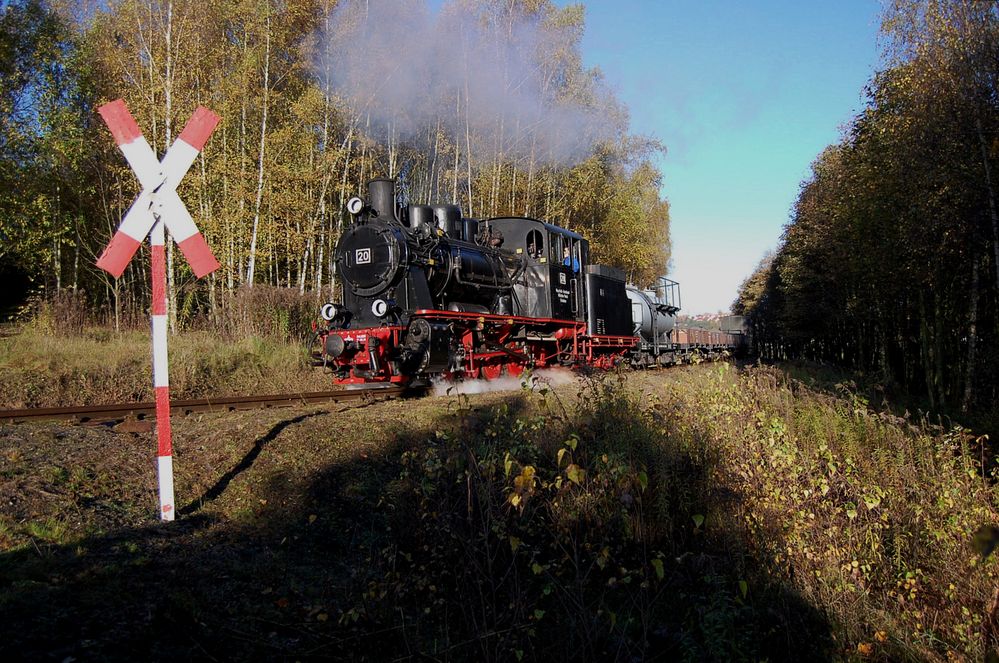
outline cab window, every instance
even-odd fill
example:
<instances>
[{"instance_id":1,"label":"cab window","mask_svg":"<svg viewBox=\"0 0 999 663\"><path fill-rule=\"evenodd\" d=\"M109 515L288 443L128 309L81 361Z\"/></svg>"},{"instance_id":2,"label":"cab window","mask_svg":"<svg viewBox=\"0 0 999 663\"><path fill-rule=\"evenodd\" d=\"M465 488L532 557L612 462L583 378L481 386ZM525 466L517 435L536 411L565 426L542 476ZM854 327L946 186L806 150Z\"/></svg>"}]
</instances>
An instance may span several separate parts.
<instances>
[{"instance_id":1,"label":"cab window","mask_svg":"<svg viewBox=\"0 0 999 663\"><path fill-rule=\"evenodd\" d=\"M555 234L550 234L550 263L556 265L561 264L562 258L562 236Z\"/></svg>"},{"instance_id":2,"label":"cab window","mask_svg":"<svg viewBox=\"0 0 999 663\"><path fill-rule=\"evenodd\" d=\"M532 259L537 260L541 258L544 254L545 248L543 235L540 231L535 229L530 231L527 236L527 253Z\"/></svg>"}]
</instances>

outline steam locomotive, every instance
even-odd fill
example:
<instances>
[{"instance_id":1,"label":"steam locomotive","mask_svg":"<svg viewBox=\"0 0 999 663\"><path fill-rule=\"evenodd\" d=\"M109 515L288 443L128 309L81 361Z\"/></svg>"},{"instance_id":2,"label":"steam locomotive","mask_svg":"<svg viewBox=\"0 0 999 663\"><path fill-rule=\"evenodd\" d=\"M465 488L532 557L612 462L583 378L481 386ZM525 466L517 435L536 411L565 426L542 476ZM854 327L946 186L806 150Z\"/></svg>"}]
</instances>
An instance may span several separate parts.
<instances>
[{"instance_id":1,"label":"steam locomotive","mask_svg":"<svg viewBox=\"0 0 999 663\"><path fill-rule=\"evenodd\" d=\"M662 277L655 288L647 291L628 285L621 269L590 263L589 242L577 233L533 218L466 219L457 205L398 205L393 179L375 179L368 183L368 199L352 198L347 205L353 221L341 236L334 259L343 285L343 303L326 303L320 311L327 327L318 332L314 363L331 369L338 384L396 383L413 384L433 377L494 379L505 373L518 376L525 368L563 366L608 368L622 362L643 366L672 364L694 351L713 353L734 348L736 336L703 330L677 331L674 326L680 305L678 284Z\"/></svg>"}]
</instances>

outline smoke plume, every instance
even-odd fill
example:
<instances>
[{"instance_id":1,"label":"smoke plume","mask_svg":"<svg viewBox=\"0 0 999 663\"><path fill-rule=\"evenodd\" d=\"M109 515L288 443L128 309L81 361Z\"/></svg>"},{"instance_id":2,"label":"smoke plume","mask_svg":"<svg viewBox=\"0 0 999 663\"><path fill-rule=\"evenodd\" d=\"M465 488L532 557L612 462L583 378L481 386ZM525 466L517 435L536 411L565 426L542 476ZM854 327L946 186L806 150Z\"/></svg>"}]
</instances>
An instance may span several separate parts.
<instances>
[{"instance_id":1,"label":"smoke plume","mask_svg":"<svg viewBox=\"0 0 999 663\"><path fill-rule=\"evenodd\" d=\"M323 36L323 54L317 63L317 76L329 94L350 107L361 126L377 137L423 147L439 128L465 151L470 145L473 159L482 162L500 156L509 159L531 159L537 163L569 165L588 156L596 144L617 135L625 114L597 76L585 75L578 62L578 28L560 28L539 17L515 16L499 7L500 3L446 3L438 14L431 14L423 0L345 0L330 15Z\"/></svg>"}]
</instances>

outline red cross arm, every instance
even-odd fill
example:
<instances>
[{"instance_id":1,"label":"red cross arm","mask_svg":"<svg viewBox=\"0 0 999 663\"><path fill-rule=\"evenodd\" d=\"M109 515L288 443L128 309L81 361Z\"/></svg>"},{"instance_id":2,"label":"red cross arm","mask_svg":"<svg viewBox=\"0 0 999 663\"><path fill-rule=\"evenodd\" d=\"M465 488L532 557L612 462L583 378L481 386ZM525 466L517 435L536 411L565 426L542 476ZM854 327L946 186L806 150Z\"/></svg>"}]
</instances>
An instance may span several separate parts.
<instances>
[{"instance_id":1,"label":"red cross arm","mask_svg":"<svg viewBox=\"0 0 999 663\"><path fill-rule=\"evenodd\" d=\"M163 213L166 224L196 276L200 278L218 269L220 265L195 223L179 198L173 196L164 200ZM174 182L179 182L203 149L209 138L220 121L220 117L209 109L199 106L187 123L163 161L163 172Z\"/></svg>"},{"instance_id":2,"label":"red cross arm","mask_svg":"<svg viewBox=\"0 0 999 663\"><path fill-rule=\"evenodd\" d=\"M98 112L111 132L116 143L145 189L154 185L154 181L159 171L159 164L124 101L119 99L100 106ZM97 266L116 277L120 277L155 221L148 211L149 200L140 196L97 261Z\"/></svg>"}]
</instances>

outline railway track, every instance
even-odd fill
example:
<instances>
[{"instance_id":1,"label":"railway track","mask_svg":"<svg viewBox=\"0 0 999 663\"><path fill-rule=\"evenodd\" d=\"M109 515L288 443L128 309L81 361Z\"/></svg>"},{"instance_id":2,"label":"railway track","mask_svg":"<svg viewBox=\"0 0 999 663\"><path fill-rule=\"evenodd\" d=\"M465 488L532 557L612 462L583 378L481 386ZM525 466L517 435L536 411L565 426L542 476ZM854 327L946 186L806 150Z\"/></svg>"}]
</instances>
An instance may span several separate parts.
<instances>
[{"instance_id":1,"label":"railway track","mask_svg":"<svg viewBox=\"0 0 999 663\"><path fill-rule=\"evenodd\" d=\"M241 396L171 401L171 415L184 415L203 412L225 412L328 402L370 402L408 395L419 395L421 391L408 387L389 387L382 388L249 396ZM82 423L91 423L126 420L130 418L139 420L155 418L155 402L134 402L130 403L23 409L0 409L0 423L9 423L44 420L58 420Z\"/></svg>"}]
</instances>

